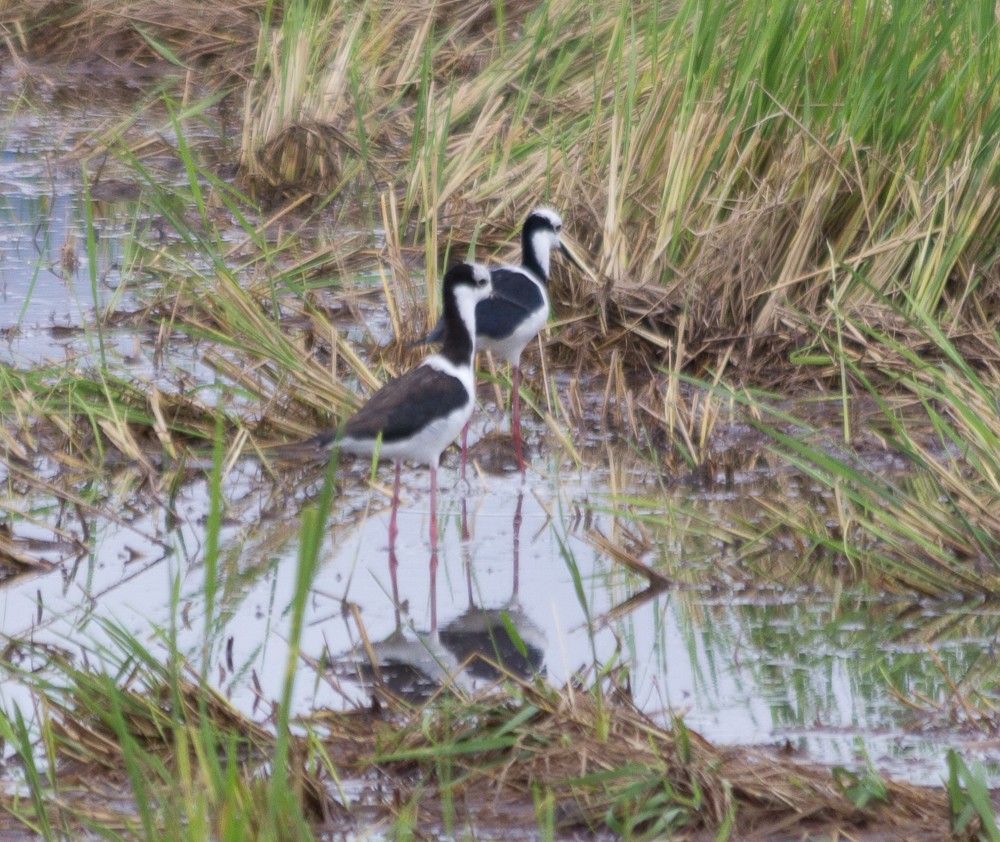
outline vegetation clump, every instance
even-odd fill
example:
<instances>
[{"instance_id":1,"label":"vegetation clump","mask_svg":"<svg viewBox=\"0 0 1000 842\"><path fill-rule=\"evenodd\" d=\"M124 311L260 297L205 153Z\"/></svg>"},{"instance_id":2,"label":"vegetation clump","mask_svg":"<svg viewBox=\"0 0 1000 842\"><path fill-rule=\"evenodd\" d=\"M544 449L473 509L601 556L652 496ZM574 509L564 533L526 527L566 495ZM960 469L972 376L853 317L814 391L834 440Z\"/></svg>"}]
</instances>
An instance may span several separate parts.
<instances>
[{"instance_id":1,"label":"vegetation clump","mask_svg":"<svg viewBox=\"0 0 1000 842\"><path fill-rule=\"evenodd\" d=\"M905 827L908 838L942 838L947 832L947 794L840 770L836 772L748 748L715 748L677 718L668 731L631 706L624 688L569 686L559 690L514 683L472 698L444 693L417 707L379 691L384 704L350 712L318 711L296 723L306 733L291 737L286 769L271 777L262 774L277 747L273 733L238 712L215 692L154 663L136 640L116 629L115 637L135 667L125 683L61 663L66 686L31 680L46 713L43 724L55 768L37 781L33 799L7 799L6 808L27 824L71 833L82 825L139 829L142 823L146 838L198 838L196 827L221 838L306 838L363 826L403 832L436 833L470 823L484 833L608 832L629 839L769 838L791 826L826 833L886 834ZM119 813L100 805L99 790L119 788Z\"/></svg>"}]
</instances>

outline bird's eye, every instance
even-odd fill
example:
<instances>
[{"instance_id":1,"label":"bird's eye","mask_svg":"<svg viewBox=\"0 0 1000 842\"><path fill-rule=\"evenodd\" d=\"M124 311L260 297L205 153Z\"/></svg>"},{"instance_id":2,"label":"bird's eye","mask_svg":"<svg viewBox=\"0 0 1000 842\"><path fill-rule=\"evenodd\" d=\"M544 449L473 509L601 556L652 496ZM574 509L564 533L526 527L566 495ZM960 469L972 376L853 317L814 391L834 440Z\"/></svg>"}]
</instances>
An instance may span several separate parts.
<instances>
[{"instance_id":1,"label":"bird's eye","mask_svg":"<svg viewBox=\"0 0 1000 842\"><path fill-rule=\"evenodd\" d=\"M560 233L562 229L562 225L558 223L555 227L555 229L556 233Z\"/></svg>"}]
</instances>

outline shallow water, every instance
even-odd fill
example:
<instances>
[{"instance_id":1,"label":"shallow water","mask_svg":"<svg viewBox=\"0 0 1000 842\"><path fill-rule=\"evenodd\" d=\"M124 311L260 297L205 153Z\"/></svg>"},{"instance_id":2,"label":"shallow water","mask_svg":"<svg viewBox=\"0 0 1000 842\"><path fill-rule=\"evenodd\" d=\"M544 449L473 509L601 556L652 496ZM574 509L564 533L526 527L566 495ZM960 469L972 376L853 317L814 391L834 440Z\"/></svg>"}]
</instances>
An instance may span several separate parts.
<instances>
[{"instance_id":1,"label":"shallow water","mask_svg":"<svg viewBox=\"0 0 1000 842\"><path fill-rule=\"evenodd\" d=\"M465 485L457 479L454 451L442 471L441 544L435 566L429 552L426 471L406 470L398 546L387 547L388 500L367 484L368 465L345 465L311 598L302 650L305 660L296 685L295 712L368 703L371 668L358 646L364 638L372 643L385 679L417 694L464 661L477 646L493 659L505 652L509 668L541 673L556 685L614 662L627 666L636 702L653 715L683 714L688 725L715 742L771 745L806 759L851 766L869 762L886 773L921 783L940 783L947 747L986 762L993 783L1000 783L1000 746L965 723L948 680L973 680L995 658L997 610L980 605L935 605L747 581L731 546L705 537L695 523L752 520L755 496L783 506L802 490L793 482L778 482L771 468L740 471L720 490L683 482L663 488L652 465L634 457L631 443L587 444L587 468L576 467L530 413L525 426L536 449L525 485L515 476L476 475ZM240 707L265 717L281 691L301 506L315 494L318 477L275 477L250 458L238 461L225 479L226 519L221 536L219 612L207 622L203 594L207 484L199 474L182 484L169 514L164 492L152 492L128 465L109 474L90 506L73 510L4 464L3 518L19 548L52 568L0 584L0 632L7 638L94 650L111 643L104 623L116 623L155 647L158 633L175 627L180 648L199 665L206 636L211 640L208 675ZM87 266L63 261L64 245L84 255L83 189L78 175L48 167L44 137L8 130L0 159L0 363L26 367L56 360L94 358L103 343L107 369L174 389L179 369L197 383L216 383L196 343L181 335L155 343L144 327L106 329L98 338L96 312L133 310L143 299L142 277L122 271L130 237L143 227L142 209L133 202L95 203L96 284ZM599 534L668 576L672 585L654 595L601 546ZM472 439L503 425L486 389ZM25 689L7 679L0 690L3 706L32 709ZM40 458L30 473L54 483L72 483L62 470ZM659 515L652 524L607 491L645 499L641 515ZM465 688L483 687L493 679L467 670L454 680ZM516 627L523 651L512 651L505 625ZM387 466L376 477L383 490L392 477Z\"/></svg>"},{"instance_id":2,"label":"shallow water","mask_svg":"<svg viewBox=\"0 0 1000 842\"><path fill-rule=\"evenodd\" d=\"M101 227L100 257L103 278L93 287L88 272L71 267L85 242L85 225L80 217L81 189L80 180L46 175L42 156L4 148L0 156L0 247L3 257L0 264L0 332L6 339L0 346L0 361L30 362L90 350L79 345L84 336L83 325L92 325L94 308L102 308L110 300L121 279L116 269L127 227L109 221ZM62 333L62 342L54 341Z\"/></svg>"},{"instance_id":3,"label":"shallow water","mask_svg":"<svg viewBox=\"0 0 1000 842\"><path fill-rule=\"evenodd\" d=\"M367 487L365 466L346 467L310 600L302 650L306 658L328 662L316 675L304 666L296 686L296 712L366 703L370 696L368 660L358 649L363 636L373 643L389 685L417 695L457 668L477 645L493 661L506 650L508 668L542 673L555 685L612 662L628 665L635 700L653 714L682 713L689 726L718 742L774 745L801 757L854 767L866 759L886 773L924 783L939 783L946 747L956 746L996 767L996 747L953 729L948 716L920 716L890 692L889 683L946 704L948 692L922 641L930 623L970 620L966 635L933 646L953 676L970 672L996 639L996 614L964 609L913 610L913 604L831 597L801 589L745 592L679 584L621 612L616 607L647 588L587 540L588 529L613 535L612 517L586 508L603 502L601 469L582 472L549 461L542 476L477 479L464 488L453 467L442 470L441 539L436 570L431 568L425 471L406 471L394 568L387 541L387 500ZM141 502L144 496L123 474L119 493L123 522L93 519L86 553L60 559L58 546L49 553L53 571L8 582L0 593L0 626L7 637L93 648L109 642L102 623L109 619L152 646L158 633L176 624L179 647L199 664L205 633L201 555L208 498L204 479L190 482L176 500L177 525L168 524L163 506ZM209 676L243 709L264 713L279 696L297 549L296 497L275 490L256 464L246 460L225 481L230 521L222 533L220 618L212 621ZM706 547L674 535L650 553L656 564L679 569L689 556L711 561ZM528 656L513 656L504 623L515 626ZM2 694L5 705L29 703L23 693L6 681ZM485 686L491 679L465 672L455 680L467 689ZM45 499L31 496L19 504L44 512ZM32 530L14 517L15 532L26 538ZM574 584L574 565L583 587L583 606ZM170 586L181 583L176 609Z\"/></svg>"}]
</instances>

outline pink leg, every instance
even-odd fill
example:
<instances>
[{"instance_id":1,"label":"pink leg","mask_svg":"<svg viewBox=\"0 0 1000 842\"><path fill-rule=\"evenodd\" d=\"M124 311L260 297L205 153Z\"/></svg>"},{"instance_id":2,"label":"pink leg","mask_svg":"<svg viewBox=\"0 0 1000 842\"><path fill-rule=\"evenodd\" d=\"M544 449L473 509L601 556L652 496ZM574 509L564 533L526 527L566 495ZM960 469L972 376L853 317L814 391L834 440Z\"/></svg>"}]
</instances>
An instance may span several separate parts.
<instances>
[{"instance_id":1,"label":"pink leg","mask_svg":"<svg viewBox=\"0 0 1000 842\"><path fill-rule=\"evenodd\" d=\"M436 576L438 564L437 550L434 548L431 554L429 566L430 599L431 619L431 633L437 632L437 615L436 592Z\"/></svg>"},{"instance_id":2,"label":"pink leg","mask_svg":"<svg viewBox=\"0 0 1000 842\"><path fill-rule=\"evenodd\" d=\"M436 575L438 563L438 535L436 515L437 466L430 466L431 476L430 531L431 553L429 567L431 614L431 631L436 633L437 627L436 582Z\"/></svg>"},{"instance_id":3,"label":"pink leg","mask_svg":"<svg viewBox=\"0 0 1000 842\"><path fill-rule=\"evenodd\" d=\"M523 496L523 491L518 493L518 496L512 525L513 529L513 575L512 598L516 599L518 595L519 585L519 570L520 530L523 518L522 513Z\"/></svg>"},{"instance_id":4,"label":"pink leg","mask_svg":"<svg viewBox=\"0 0 1000 842\"><path fill-rule=\"evenodd\" d=\"M471 422L471 416L470 420L466 422L462 430L461 437L461 479L464 481L466 477L467 451L467 441L468 433Z\"/></svg>"},{"instance_id":5,"label":"pink leg","mask_svg":"<svg viewBox=\"0 0 1000 842\"><path fill-rule=\"evenodd\" d=\"M395 462L395 471L389 528L389 547L394 550L396 538L398 534L397 517L397 512L399 503L401 479L401 462Z\"/></svg>"},{"instance_id":6,"label":"pink leg","mask_svg":"<svg viewBox=\"0 0 1000 842\"><path fill-rule=\"evenodd\" d=\"M513 364L512 369L512 433L515 451L519 470L523 475L525 472L525 463L523 458L522 447L520 417L520 411L519 407L520 401L519 393L520 379L519 366Z\"/></svg>"},{"instance_id":7,"label":"pink leg","mask_svg":"<svg viewBox=\"0 0 1000 842\"><path fill-rule=\"evenodd\" d=\"M431 466L430 471L430 539L432 554L436 554L438 542L438 532L436 514L437 469L436 466Z\"/></svg>"}]
</instances>

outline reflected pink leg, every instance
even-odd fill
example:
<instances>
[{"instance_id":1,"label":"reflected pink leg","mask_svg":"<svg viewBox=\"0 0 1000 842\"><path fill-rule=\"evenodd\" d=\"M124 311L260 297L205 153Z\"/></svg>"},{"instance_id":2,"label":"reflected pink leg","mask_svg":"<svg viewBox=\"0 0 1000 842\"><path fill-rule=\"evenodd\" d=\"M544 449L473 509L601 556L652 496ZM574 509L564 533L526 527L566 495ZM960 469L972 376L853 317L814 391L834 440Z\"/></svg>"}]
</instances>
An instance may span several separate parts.
<instances>
[{"instance_id":1,"label":"reflected pink leg","mask_svg":"<svg viewBox=\"0 0 1000 842\"><path fill-rule=\"evenodd\" d=\"M437 469L435 465L430 468L430 540L432 553L436 553L438 542L438 533L436 513L437 479Z\"/></svg>"},{"instance_id":2,"label":"reflected pink leg","mask_svg":"<svg viewBox=\"0 0 1000 842\"><path fill-rule=\"evenodd\" d=\"M389 568L395 619L396 629L401 628L401 620L399 596L398 581L398 560L396 554L394 545L390 543L388 557L389 555Z\"/></svg>"},{"instance_id":3,"label":"reflected pink leg","mask_svg":"<svg viewBox=\"0 0 1000 842\"><path fill-rule=\"evenodd\" d=\"M401 474L401 462L396 462L395 467L395 471L389 528L389 542L390 548L394 548L396 538L398 534L397 514L400 496Z\"/></svg>"},{"instance_id":4,"label":"reflected pink leg","mask_svg":"<svg viewBox=\"0 0 1000 842\"><path fill-rule=\"evenodd\" d=\"M520 530L523 518L522 514L523 492L518 495L512 526L513 530L513 546L512 550L513 556L513 579L512 596L516 599L518 594L519 586L519 570Z\"/></svg>"},{"instance_id":5,"label":"reflected pink leg","mask_svg":"<svg viewBox=\"0 0 1000 842\"><path fill-rule=\"evenodd\" d=\"M461 548L464 573L465 571L469 607L473 608L473 586L471 572L471 568L470 545L469 540L471 536L468 525L467 502L464 497L461 501L462 546Z\"/></svg>"},{"instance_id":6,"label":"reflected pink leg","mask_svg":"<svg viewBox=\"0 0 1000 842\"><path fill-rule=\"evenodd\" d=\"M523 474L525 473L525 463L523 458L522 449L520 414L520 400L519 393L520 379L519 366L515 365L512 368L512 433L514 445L519 471Z\"/></svg>"}]
</instances>

